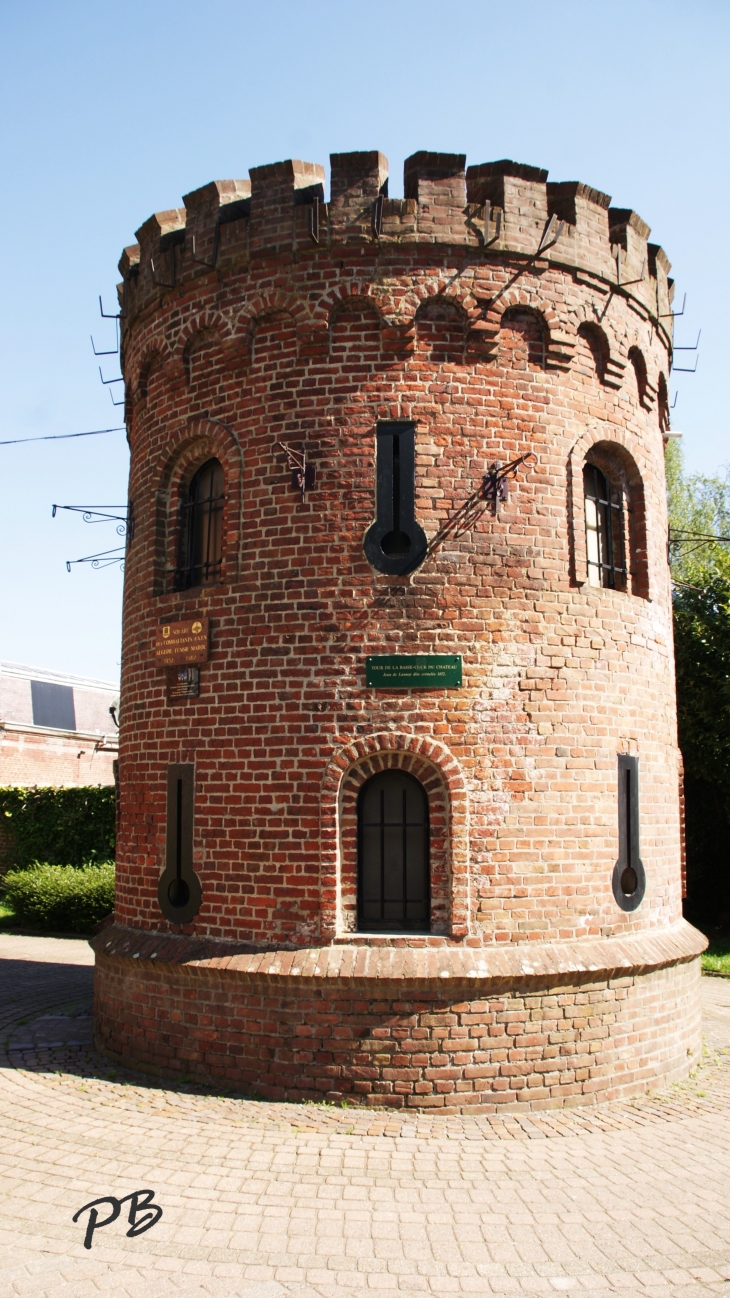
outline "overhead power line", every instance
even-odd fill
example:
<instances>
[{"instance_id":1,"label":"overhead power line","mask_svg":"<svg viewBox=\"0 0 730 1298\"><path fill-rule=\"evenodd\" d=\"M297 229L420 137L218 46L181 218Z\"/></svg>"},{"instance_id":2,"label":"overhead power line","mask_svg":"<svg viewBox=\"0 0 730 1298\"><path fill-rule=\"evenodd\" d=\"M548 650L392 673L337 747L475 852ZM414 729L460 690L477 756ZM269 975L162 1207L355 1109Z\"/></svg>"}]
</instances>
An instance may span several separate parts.
<instances>
[{"instance_id":1,"label":"overhead power line","mask_svg":"<svg viewBox=\"0 0 730 1298\"><path fill-rule=\"evenodd\" d=\"M50 435L19 439L12 439L0 441L0 445L23 444L27 442L33 442L51 440L57 440L99 435L120 431L124 431L124 426L119 426L114 428L101 430L95 430L66 434Z\"/></svg>"}]
</instances>

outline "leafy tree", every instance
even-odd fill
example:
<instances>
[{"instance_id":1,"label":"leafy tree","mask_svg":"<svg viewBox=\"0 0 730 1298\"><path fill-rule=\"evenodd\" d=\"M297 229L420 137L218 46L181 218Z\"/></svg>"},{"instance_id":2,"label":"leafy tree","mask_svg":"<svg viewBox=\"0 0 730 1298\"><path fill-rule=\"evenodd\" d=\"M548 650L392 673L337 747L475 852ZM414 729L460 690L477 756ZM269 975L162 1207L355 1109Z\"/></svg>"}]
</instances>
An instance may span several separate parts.
<instances>
[{"instance_id":1,"label":"leafy tree","mask_svg":"<svg viewBox=\"0 0 730 1298\"><path fill-rule=\"evenodd\" d=\"M674 633L677 676L679 743L684 757L687 829L687 912L700 923L730 924L730 544L697 538L730 536L730 472L713 476L685 475L679 446L671 442L666 455L670 532L670 555L674 585Z\"/></svg>"}]
</instances>

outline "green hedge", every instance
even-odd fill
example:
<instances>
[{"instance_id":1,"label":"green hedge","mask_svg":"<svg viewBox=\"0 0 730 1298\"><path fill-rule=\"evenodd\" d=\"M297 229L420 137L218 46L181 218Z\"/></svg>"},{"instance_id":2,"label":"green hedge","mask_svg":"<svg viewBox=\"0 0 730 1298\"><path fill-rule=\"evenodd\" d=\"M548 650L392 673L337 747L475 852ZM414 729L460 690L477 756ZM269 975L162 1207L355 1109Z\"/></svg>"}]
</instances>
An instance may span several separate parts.
<instances>
[{"instance_id":1,"label":"green hedge","mask_svg":"<svg viewBox=\"0 0 730 1298\"><path fill-rule=\"evenodd\" d=\"M3 881L3 891L16 916L22 923L34 928L58 931L88 932L114 910L114 863L108 862L77 867L35 863L25 869L8 872Z\"/></svg>"},{"instance_id":2,"label":"green hedge","mask_svg":"<svg viewBox=\"0 0 730 1298\"><path fill-rule=\"evenodd\" d=\"M40 787L36 788L0 787L0 867L22 869L37 861L52 861L65 865L80 866L85 863L113 859L115 852L115 791L113 786L91 786L87 787Z\"/></svg>"}]
</instances>

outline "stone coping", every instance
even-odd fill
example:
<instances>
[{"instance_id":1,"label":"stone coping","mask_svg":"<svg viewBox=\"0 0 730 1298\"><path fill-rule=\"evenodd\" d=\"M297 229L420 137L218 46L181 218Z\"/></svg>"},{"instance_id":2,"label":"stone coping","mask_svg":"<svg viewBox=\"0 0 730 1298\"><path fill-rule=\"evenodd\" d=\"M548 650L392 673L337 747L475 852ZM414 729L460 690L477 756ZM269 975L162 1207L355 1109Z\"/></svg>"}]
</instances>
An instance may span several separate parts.
<instances>
[{"instance_id":1,"label":"stone coping","mask_svg":"<svg viewBox=\"0 0 730 1298\"><path fill-rule=\"evenodd\" d=\"M514 945L496 948L454 946L428 947L367 947L345 944L294 949L252 949L251 945L218 939L136 930L114 922L89 941L98 957L112 957L181 966L192 972L208 970L279 981L295 978L310 981L347 979L397 983L432 981L469 983L526 979L538 981L581 975L597 978L641 973L690 960L700 955L707 947L708 939L684 919L667 928L612 938Z\"/></svg>"}]
</instances>

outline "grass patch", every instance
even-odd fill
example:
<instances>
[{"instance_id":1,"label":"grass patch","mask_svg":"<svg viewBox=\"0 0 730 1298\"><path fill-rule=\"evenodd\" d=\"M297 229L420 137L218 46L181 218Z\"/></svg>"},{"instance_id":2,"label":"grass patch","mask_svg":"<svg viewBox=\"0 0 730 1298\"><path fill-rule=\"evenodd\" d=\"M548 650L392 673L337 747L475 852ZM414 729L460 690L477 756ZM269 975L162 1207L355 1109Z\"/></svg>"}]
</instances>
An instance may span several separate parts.
<instances>
[{"instance_id":1,"label":"grass patch","mask_svg":"<svg viewBox=\"0 0 730 1298\"><path fill-rule=\"evenodd\" d=\"M708 949L701 957L702 969L705 971L730 975L730 934L725 933L708 934L710 942Z\"/></svg>"},{"instance_id":2,"label":"grass patch","mask_svg":"<svg viewBox=\"0 0 730 1298\"><path fill-rule=\"evenodd\" d=\"M10 903L7 898L0 896L0 931L13 927L16 922L16 916L14 908Z\"/></svg>"},{"instance_id":3,"label":"grass patch","mask_svg":"<svg viewBox=\"0 0 730 1298\"><path fill-rule=\"evenodd\" d=\"M89 932L114 909L114 862L77 867L36 863L26 869L7 872L3 881L3 903L10 908L14 921L35 929L51 932Z\"/></svg>"}]
</instances>

